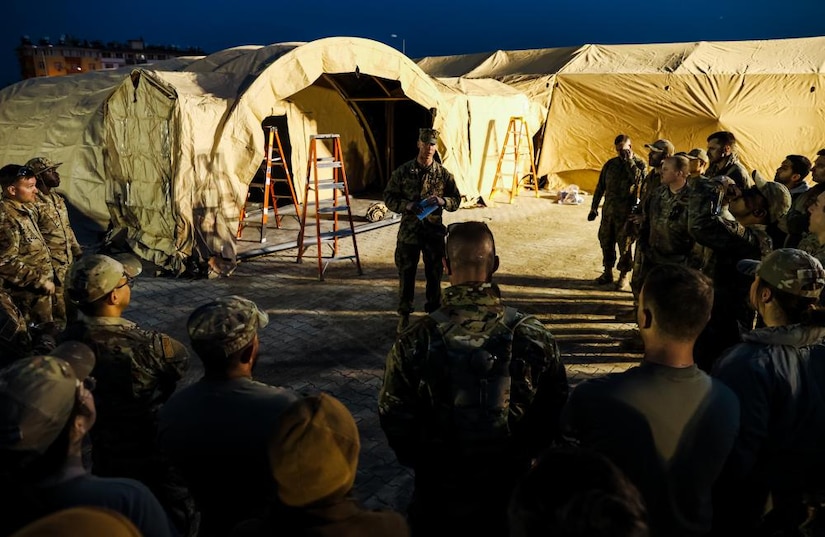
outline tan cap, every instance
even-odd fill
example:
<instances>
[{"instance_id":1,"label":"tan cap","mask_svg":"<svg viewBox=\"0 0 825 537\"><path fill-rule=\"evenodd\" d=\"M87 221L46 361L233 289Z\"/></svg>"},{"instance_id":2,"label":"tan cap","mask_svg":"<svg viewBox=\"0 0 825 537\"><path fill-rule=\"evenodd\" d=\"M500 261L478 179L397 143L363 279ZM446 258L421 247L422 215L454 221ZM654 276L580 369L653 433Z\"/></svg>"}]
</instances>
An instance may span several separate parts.
<instances>
[{"instance_id":1,"label":"tan cap","mask_svg":"<svg viewBox=\"0 0 825 537\"><path fill-rule=\"evenodd\" d=\"M46 171L55 169L61 165L62 165L62 162L58 162L56 163L49 159L45 157L36 157L31 159L27 162L25 166L29 167L34 173L37 177L41 174Z\"/></svg>"},{"instance_id":2,"label":"tan cap","mask_svg":"<svg viewBox=\"0 0 825 537\"><path fill-rule=\"evenodd\" d=\"M666 155L670 156L674 155L675 151L675 146L668 140L664 139L660 139L650 144L645 144L645 146L649 151L654 152L665 152Z\"/></svg>"},{"instance_id":3,"label":"tan cap","mask_svg":"<svg viewBox=\"0 0 825 537\"><path fill-rule=\"evenodd\" d=\"M253 339L259 329L267 326L269 319L267 314L259 309L254 302L241 296L234 295L219 299L201 306L194 310L188 319L187 326L188 333L193 343L202 343L213 344L221 347L227 356L247 346Z\"/></svg>"},{"instance_id":4,"label":"tan cap","mask_svg":"<svg viewBox=\"0 0 825 537\"><path fill-rule=\"evenodd\" d=\"M688 152L685 156L692 160L700 160L707 164L709 163L709 158L705 149L699 148L694 148Z\"/></svg>"},{"instance_id":5,"label":"tan cap","mask_svg":"<svg viewBox=\"0 0 825 537\"><path fill-rule=\"evenodd\" d=\"M291 404L280 417L279 425L269 441L269 457L274 479L278 486L278 495L284 504L290 506L305 506L335 495L344 495L352 488L356 475L360 443L358 428L351 413L341 402L329 395L323 393L317 396L306 397Z\"/></svg>"},{"instance_id":6,"label":"tan cap","mask_svg":"<svg viewBox=\"0 0 825 537\"><path fill-rule=\"evenodd\" d=\"M118 512L100 507L83 506L64 509L38 519L14 533L11 537L50 537L54 536L67 537L85 537L94 535L110 537L142 537L141 533L127 517Z\"/></svg>"}]
</instances>

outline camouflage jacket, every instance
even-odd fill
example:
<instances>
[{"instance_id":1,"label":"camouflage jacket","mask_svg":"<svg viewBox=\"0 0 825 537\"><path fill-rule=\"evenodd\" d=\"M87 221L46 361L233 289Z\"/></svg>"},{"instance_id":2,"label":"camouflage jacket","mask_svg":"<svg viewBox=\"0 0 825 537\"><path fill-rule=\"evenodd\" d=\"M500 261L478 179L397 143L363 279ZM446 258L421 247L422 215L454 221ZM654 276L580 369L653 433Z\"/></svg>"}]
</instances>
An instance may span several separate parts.
<instances>
[{"instance_id":1,"label":"camouflage jacket","mask_svg":"<svg viewBox=\"0 0 825 537\"><path fill-rule=\"evenodd\" d=\"M714 263L702 270L714 280L714 288L721 289L733 285L743 286L746 280L750 281L749 277L743 278L735 268L736 263L743 259L760 259L774 249L765 225L744 226L735 220L728 220L720 208L720 193L711 179L697 185L689 201L689 232L697 243L713 250Z\"/></svg>"},{"instance_id":2,"label":"camouflage jacket","mask_svg":"<svg viewBox=\"0 0 825 537\"><path fill-rule=\"evenodd\" d=\"M799 241L808 230L810 216L808 212L808 208L825 189L825 183L817 183L806 191L796 196L792 195L792 205L788 212L784 217L789 237L789 246L799 242Z\"/></svg>"},{"instance_id":3,"label":"camouflage jacket","mask_svg":"<svg viewBox=\"0 0 825 537\"><path fill-rule=\"evenodd\" d=\"M96 355L96 364L92 374L98 381L95 396L98 414L98 420L95 428L99 433L114 429L139 442L154 442L154 433L148 438L136 438L154 427L157 411L174 391L178 380L182 378L189 366L189 355L183 344L160 332L141 329L133 322L118 317L92 317L83 315L80 320L67 327L63 339L80 341L90 346Z\"/></svg>"},{"instance_id":4,"label":"camouflage jacket","mask_svg":"<svg viewBox=\"0 0 825 537\"><path fill-rule=\"evenodd\" d=\"M388 440L401 463L416 468L458 464L457 468L468 463L463 459L458 460L453 451L452 431L438 430L435 414L452 405L452 401L437 400L435 395L447 380L443 356L430 356L431 340L441 337L433 316L427 316L414 324L399 336L387 357L384 380L379 396L379 418ZM559 416L568 394L567 378L555 339L538 319L517 312L510 365L510 392L509 410L514 451L533 456L548 446L559 433ZM467 331L478 333L487 333L491 325L502 320L506 312L495 284L469 283L449 287L444 292L441 311ZM440 367L430 367L434 363Z\"/></svg>"},{"instance_id":5,"label":"camouflage jacket","mask_svg":"<svg viewBox=\"0 0 825 537\"><path fill-rule=\"evenodd\" d=\"M35 214L30 207L8 198L3 198L0 216L0 277L8 289L26 290L37 293L45 293L44 286L54 278L48 247L35 221Z\"/></svg>"},{"instance_id":6,"label":"camouflage jacket","mask_svg":"<svg viewBox=\"0 0 825 537\"><path fill-rule=\"evenodd\" d=\"M725 159L711 166L706 170L705 175L710 178L718 176L727 176L734 180L737 186L741 189L745 189L754 186L753 180L745 167L739 161L737 156L732 154Z\"/></svg>"},{"instance_id":7,"label":"camouflage jacket","mask_svg":"<svg viewBox=\"0 0 825 537\"><path fill-rule=\"evenodd\" d=\"M406 205L411 202L416 203L433 195L444 198L446 211L454 211L459 208L460 194L452 174L438 162L434 161L431 166L424 168L414 159L402 165L393 172L383 194L385 204L392 211L403 215L398 232L398 241L404 243L416 243L429 232L443 233L442 216L443 209L438 209L422 220L418 219L416 213L406 211Z\"/></svg>"},{"instance_id":8,"label":"camouflage jacket","mask_svg":"<svg viewBox=\"0 0 825 537\"><path fill-rule=\"evenodd\" d=\"M593 196L590 210L597 210L600 202L604 196L603 215L613 216L623 220L627 218L632 207L636 204L645 175L645 165L642 160L634 156L632 162L621 158L617 156L610 159L603 165Z\"/></svg>"},{"instance_id":9,"label":"camouflage jacket","mask_svg":"<svg viewBox=\"0 0 825 537\"><path fill-rule=\"evenodd\" d=\"M65 202L62 196L54 192L48 194L38 191L35 207L37 211L37 222L40 230L48 246L55 271L64 270L81 254L81 248L71 227Z\"/></svg>"},{"instance_id":10,"label":"camouflage jacket","mask_svg":"<svg viewBox=\"0 0 825 537\"><path fill-rule=\"evenodd\" d=\"M640 204L642 208L648 208L651 194L658 188L661 186L661 174L657 169L653 168L646 176L640 191Z\"/></svg>"},{"instance_id":11,"label":"camouflage jacket","mask_svg":"<svg viewBox=\"0 0 825 537\"><path fill-rule=\"evenodd\" d=\"M661 185L650 195L648 213L642 228L642 237L646 237L643 246L646 258L655 264L672 263L691 265L690 260L693 251L694 241L688 230L688 205L691 188L686 185L674 194L667 185Z\"/></svg>"}]
</instances>

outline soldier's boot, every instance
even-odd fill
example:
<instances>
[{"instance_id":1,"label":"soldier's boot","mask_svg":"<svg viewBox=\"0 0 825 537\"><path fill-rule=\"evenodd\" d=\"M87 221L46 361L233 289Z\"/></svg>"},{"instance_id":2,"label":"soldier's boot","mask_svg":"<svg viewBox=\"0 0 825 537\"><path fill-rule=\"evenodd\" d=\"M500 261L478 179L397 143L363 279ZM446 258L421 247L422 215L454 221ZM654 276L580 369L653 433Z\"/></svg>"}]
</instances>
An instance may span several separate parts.
<instances>
[{"instance_id":1,"label":"soldier's boot","mask_svg":"<svg viewBox=\"0 0 825 537\"><path fill-rule=\"evenodd\" d=\"M630 279L627 272L622 271L617 282L616 281L615 289L621 291L630 291Z\"/></svg>"},{"instance_id":2,"label":"soldier's boot","mask_svg":"<svg viewBox=\"0 0 825 537\"><path fill-rule=\"evenodd\" d=\"M399 315L400 317L397 326L397 333L400 334L409 326L410 319L410 315L408 313L404 313Z\"/></svg>"},{"instance_id":3,"label":"soldier's boot","mask_svg":"<svg viewBox=\"0 0 825 537\"><path fill-rule=\"evenodd\" d=\"M613 273L612 268L608 268L606 267L604 271L595 281L599 284L607 284L613 282Z\"/></svg>"}]
</instances>

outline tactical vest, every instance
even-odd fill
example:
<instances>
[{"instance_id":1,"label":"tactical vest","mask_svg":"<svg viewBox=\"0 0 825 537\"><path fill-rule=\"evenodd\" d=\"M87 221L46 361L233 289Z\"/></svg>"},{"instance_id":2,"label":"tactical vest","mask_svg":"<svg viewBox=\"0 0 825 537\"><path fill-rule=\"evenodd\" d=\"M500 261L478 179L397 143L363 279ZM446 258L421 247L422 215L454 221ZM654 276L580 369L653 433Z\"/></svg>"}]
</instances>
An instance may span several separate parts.
<instances>
[{"instance_id":1,"label":"tactical vest","mask_svg":"<svg viewBox=\"0 0 825 537\"><path fill-rule=\"evenodd\" d=\"M428 353L430 376L433 380L432 390L436 411L433 417L436 425L433 440L444 439L456 449L456 455L482 455L486 453L498 453L507 446L510 436L509 412L510 406L512 349L515 329L530 316L519 316L517 309L507 307L502 318L485 332L473 332L450 320L449 316L440 309L429 316L435 323Z\"/></svg>"}]
</instances>

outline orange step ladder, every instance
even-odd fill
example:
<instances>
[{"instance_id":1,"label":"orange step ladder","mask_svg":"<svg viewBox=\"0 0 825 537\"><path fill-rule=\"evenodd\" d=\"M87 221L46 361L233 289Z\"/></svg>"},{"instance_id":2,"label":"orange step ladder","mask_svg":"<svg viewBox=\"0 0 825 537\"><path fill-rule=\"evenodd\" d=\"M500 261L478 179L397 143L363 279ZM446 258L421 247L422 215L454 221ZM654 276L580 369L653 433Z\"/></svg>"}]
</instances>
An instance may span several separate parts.
<instances>
[{"instance_id":1,"label":"orange step ladder","mask_svg":"<svg viewBox=\"0 0 825 537\"><path fill-rule=\"evenodd\" d=\"M521 186L533 187L536 199L539 197L538 180L534 160L532 142L526 120L520 116L512 116L509 121L508 127L498 160L490 198L491 202L497 192L509 192L509 203L513 203L514 199L519 193ZM506 159L508 166L512 164L512 178L510 188L505 188L503 184L505 175L510 175L509 169L506 173L502 169ZM530 174L521 178L521 166L525 159L530 163Z\"/></svg>"},{"instance_id":2,"label":"orange step ladder","mask_svg":"<svg viewBox=\"0 0 825 537\"><path fill-rule=\"evenodd\" d=\"M349 260L355 263L359 275L363 274L357 244L352 215L350 199L342 153L340 135L336 134L319 134L310 136L309 151L303 208L301 212L297 262L301 264L306 248L308 205L314 205L315 221L315 244L317 248L317 256L319 279L323 282L325 271L331 261ZM339 255L339 239L351 237L354 254L343 256ZM319 144L325 145L332 156L326 157L319 156L318 149ZM330 229L322 231L322 215L331 215L331 220L324 219L325 225L332 224ZM323 256L322 244L330 246L332 253L328 256ZM331 177L319 177L319 170L331 170ZM331 198L321 198L320 190L331 190ZM348 226L342 228L339 215L345 216ZM313 192L314 200L310 198L310 192Z\"/></svg>"}]
</instances>

